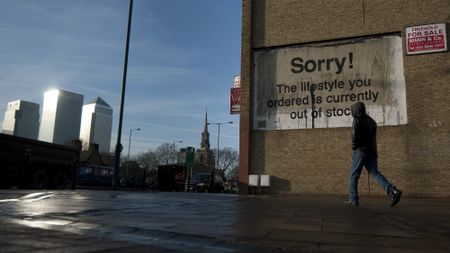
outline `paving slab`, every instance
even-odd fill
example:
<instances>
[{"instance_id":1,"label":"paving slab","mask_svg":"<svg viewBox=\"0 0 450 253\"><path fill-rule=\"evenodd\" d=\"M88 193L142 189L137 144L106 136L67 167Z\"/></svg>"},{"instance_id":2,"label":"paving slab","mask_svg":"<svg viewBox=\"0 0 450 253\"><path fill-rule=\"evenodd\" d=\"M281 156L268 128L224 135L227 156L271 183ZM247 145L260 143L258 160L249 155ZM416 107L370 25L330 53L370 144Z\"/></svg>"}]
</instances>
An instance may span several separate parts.
<instances>
[{"instance_id":1,"label":"paving slab","mask_svg":"<svg viewBox=\"0 0 450 253\"><path fill-rule=\"evenodd\" d=\"M261 195L242 195L220 194L144 192L88 190L60 191L0 190L0 252L199 252L225 253L230 252L260 253L267 252L427 252L450 252L450 199L420 199L404 198L397 206L390 208L387 198L363 197L360 207L344 206L344 196Z\"/></svg>"}]
</instances>

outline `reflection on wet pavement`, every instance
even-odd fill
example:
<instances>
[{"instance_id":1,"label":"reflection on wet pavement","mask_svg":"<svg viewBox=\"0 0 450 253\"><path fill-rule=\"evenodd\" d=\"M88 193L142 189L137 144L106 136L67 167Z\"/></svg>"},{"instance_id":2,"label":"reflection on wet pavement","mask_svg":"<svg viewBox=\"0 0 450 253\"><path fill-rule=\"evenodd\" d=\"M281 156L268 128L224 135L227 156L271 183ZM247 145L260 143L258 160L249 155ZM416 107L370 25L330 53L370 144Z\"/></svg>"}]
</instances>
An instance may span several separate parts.
<instances>
[{"instance_id":1,"label":"reflection on wet pavement","mask_svg":"<svg viewBox=\"0 0 450 253\"><path fill-rule=\"evenodd\" d=\"M136 192L121 192L80 190L74 191L34 192L28 191L0 191L0 212L1 224L14 224L31 228L43 229L50 232L55 231L115 242L124 242L129 247L138 245L168 250L172 252L313 252L331 251L345 252L363 248L378 252L393 247L399 252L419 252L426 249L445 252L450 248L450 219L447 212L450 205L432 200L419 200L423 203L417 206L417 200L405 200L396 208L389 208L384 199L371 199L358 208L342 206L342 197L270 196L244 196L220 194ZM55 244L55 249L73 246L69 239L68 245ZM105 243L98 243L99 249L103 249ZM86 248L81 247L79 252L85 252ZM10 244L0 239L0 243Z\"/></svg>"}]
</instances>

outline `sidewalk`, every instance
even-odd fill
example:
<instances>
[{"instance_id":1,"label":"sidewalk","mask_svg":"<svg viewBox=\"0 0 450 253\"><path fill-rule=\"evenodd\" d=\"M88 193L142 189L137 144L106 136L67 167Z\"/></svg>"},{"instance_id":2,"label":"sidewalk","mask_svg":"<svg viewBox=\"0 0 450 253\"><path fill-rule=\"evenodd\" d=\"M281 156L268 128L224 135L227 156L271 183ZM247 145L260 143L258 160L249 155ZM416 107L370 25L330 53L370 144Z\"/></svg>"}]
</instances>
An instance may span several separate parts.
<instances>
[{"instance_id":1,"label":"sidewalk","mask_svg":"<svg viewBox=\"0 0 450 253\"><path fill-rule=\"evenodd\" d=\"M322 196L318 197L302 196L258 195L243 196L223 194L91 191L87 190L67 191L36 191L2 190L0 194L0 252L243 252L247 253L262 252L450 252L450 199L402 199L397 206L390 208L388 200L383 198L362 198L359 207L343 206L344 197Z\"/></svg>"}]
</instances>

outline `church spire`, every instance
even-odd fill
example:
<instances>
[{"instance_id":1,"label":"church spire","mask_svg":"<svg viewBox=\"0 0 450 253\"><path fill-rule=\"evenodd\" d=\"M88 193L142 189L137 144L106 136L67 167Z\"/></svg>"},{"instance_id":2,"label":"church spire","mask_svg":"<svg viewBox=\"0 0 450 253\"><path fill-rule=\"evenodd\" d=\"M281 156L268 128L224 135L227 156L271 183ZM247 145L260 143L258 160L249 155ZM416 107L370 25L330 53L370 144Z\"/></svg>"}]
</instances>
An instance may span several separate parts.
<instances>
[{"instance_id":1,"label":"church spire","mask_svg":"<svg viewBox=\"0 0 450 253\"><path fill-rule=\"evenodd\" d=\"M207 109L205 109L204 127L203 131L201 135L201 142L200 147L196 151L194 166L193 171L195 171L195 173L202 172L209 172L210 174L211 170L215 167L215 162L214 156L211 149L210 148L210 139L209 141L210 136L208 130L208 120Z\"/></svg>"},{"instance_id":2,"label":"church spire","mask_svg":"<svg viewBox=\"0 0 450 253\"><path fill-rule=\"evenodd\" d=\"M205 112L205 116L204 131L203 130L202 135L200 147L203 149L209 150L210 148L209 136L208 127L207 110L206 108Z\"/></svg>"},{"instance_id":3,"label":"church spire","mask_svg":"<svg viewBox=\"0 0 450 253\"><path fill-rule=\"evenodd\" d=\"M204 132L208 132L208 122L207 111L207 107L205 110L205 119L204 128Z\"/></svg>"}]
</instances>

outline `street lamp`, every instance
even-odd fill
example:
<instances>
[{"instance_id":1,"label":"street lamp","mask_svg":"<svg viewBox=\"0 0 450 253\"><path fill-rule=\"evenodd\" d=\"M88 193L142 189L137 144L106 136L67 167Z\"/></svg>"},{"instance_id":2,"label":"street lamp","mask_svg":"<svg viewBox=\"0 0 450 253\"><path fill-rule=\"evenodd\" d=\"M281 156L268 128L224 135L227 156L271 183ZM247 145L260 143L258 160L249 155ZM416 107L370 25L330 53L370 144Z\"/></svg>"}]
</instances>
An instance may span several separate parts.
<instances>
[{"instance_id":1,"label":"street lamp","mask_svg":"<svg viewBox=\"0 0 450 253\"><path fill-rule=\"evenodd\" d=\"M126 84L127 76L128 60L129 50L129 46L131 27L132 16L133 4L133 0L129 0L129 6L127 27L126 38L125 53L123 69L122 76L122 82L120 99L119 122L118 129L117 140L115 148L114 173L113 174L112 189L117 190L119 183L120 156L123 147L121 143L123 116L125 98Z\"/></svg>"},{"instance_id":2,"label":"street lamp","mask_svg":"<svg viewBox=\"0 0 450 253\"><path fill-rule=\"evenodd\" d=\"M129 134L129 139L128 152L127 167L126 174L126 178L128 178L128 174L129 166L130 158L131 142L132 131L139 131L142 129L138 128L133 128L135 129L130 129Z\"/></svg>"},{"instance_id":3,"label":"street lamp","mask_svg":"<svg viewBox=\"0 0 450 253\"><path fill-rule=\"evenodd\" d=\"M216 125L218 126L217 143L217 161L216 166L218 169L219 163L219 154L220 144L219 146L220 140L220 128L222 124L233 124L233 121L228 121L230 122L210 122L206 124L211 125ZM213 193L214 191L214 168L212 169L211 178L211 186Z\"/></svg>"},{"instance_id":4,"label":"street lamp","mask_svg":"<svg viewBox=\"0 0 450 253\"><path fill-rule=\"evenodd\" d=\"M178 141L173 141L173 146L176 151L176 143L180 143L184 142L180 140Z\"/></svg>"},{"instance_id":5,"label":"street lamp","mask_svg":"<svg viewBox=\"0 0 450 253\"><path fill-rule=\"evenodd\" d=\"M174 157L175 155L174 162L175 163L177 163L177 156L176 143L181 143L184 141L179 140L177 141L173 141Z\"/></svg>"}]
</instances>

